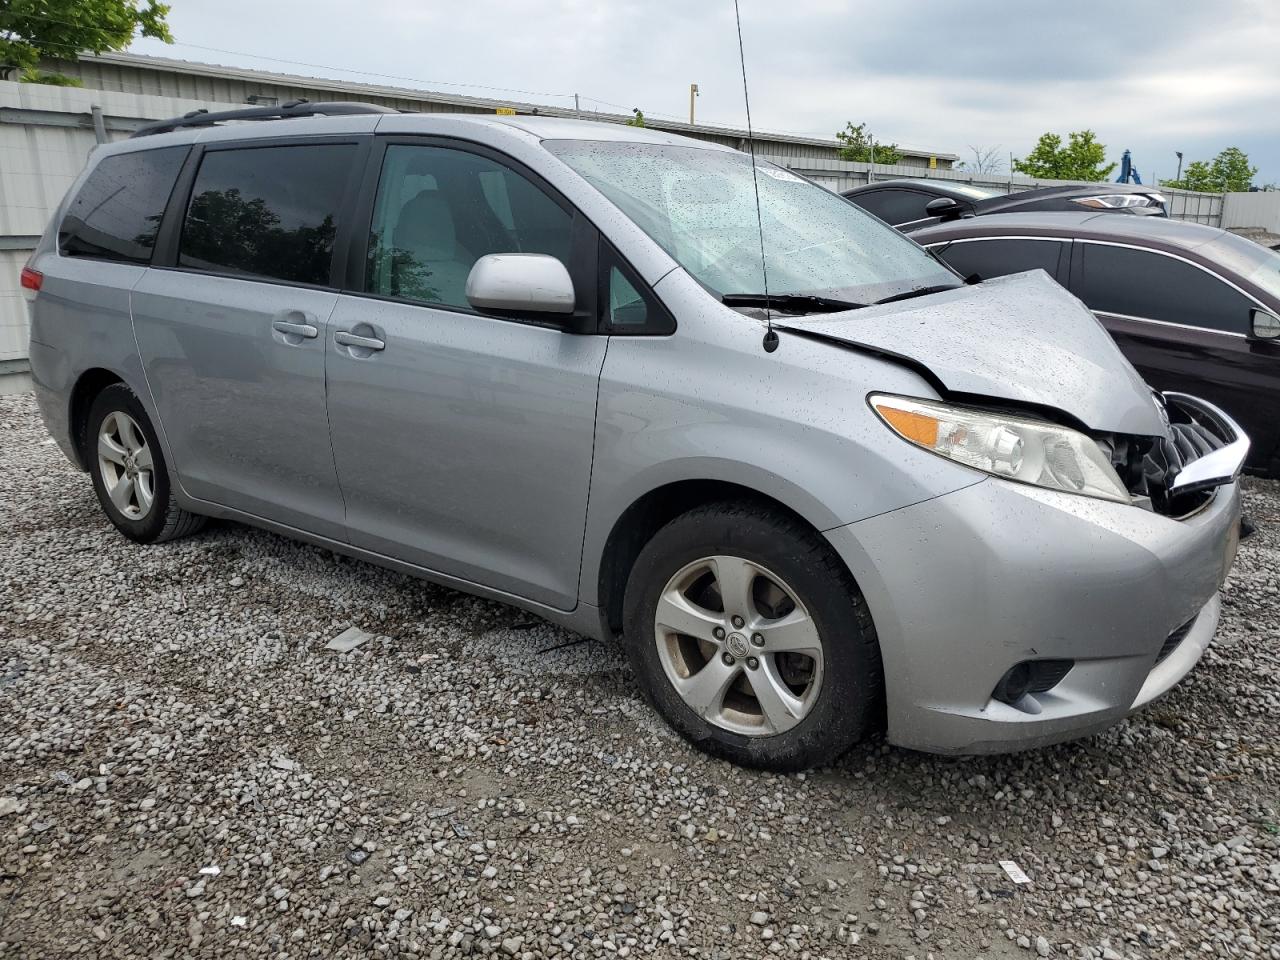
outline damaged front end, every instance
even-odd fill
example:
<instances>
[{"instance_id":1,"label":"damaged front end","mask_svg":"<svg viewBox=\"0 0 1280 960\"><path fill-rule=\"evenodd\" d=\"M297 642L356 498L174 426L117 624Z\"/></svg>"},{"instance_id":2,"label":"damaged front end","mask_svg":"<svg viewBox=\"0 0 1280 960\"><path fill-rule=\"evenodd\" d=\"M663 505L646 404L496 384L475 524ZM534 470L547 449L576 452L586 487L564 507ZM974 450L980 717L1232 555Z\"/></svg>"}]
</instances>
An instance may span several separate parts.
<instances>
[{"instance_id":1,"label":"damaged front end","mask_svg":"<svg viewBox=\"0 0 1280 960\"><path fill-rule=\"evenodd\" d=\"M1134 499L1134 503L1166 516L1181 519L1199 512L1212 498L1217 487L1232 482L1239 476L1249 450L1249 439L1236 423L1220 409L1198 398L1179 393L1152 394L1154 402L1168 428L1165 436L1137 436L1110 434L1096 438Z\"/></svg>"}]
</instances>

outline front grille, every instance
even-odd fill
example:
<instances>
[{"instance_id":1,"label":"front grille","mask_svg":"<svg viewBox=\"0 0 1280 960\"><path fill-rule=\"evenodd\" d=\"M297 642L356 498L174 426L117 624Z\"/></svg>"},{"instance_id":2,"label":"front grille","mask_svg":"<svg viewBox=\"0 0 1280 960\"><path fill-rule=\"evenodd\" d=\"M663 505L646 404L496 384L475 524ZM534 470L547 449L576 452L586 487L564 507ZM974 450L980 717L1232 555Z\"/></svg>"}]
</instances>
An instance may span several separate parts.
<instances>
[{"instance_id":1,"label":"front grille","mask_svg":"<svg viewBox=\"0 0 1280 960\"><path fill-rule=\"evenodd\" d=\"M1103 446L1130 493L1137 498L1148 498L1154 512L1181 519L1197 512L1214 497L1212 488L1173 492L1172 488L1180 473L1193 463L1229 445L1235 438L1230 428L1211 413L1192 403L1181 402L1176 396L1165 398L1156 396L1156 403L1168 420L1168 435L1163 437L1109 436Z\"/></svg>"},{"instance_id":2,"label":"front grille","mask_svg":"<svg viewBox=\"0 0 1280 960\"><path fill-rule=\"evenodd\" d=\"M1197 618L1193 617L1170 633L1163 644L1155 662L1157 666L1170 656L1184 640L1193 626Z\"/></svg>"},{"instance_id":3,"label":"front grille","mask_svg":"<svg viewBox=\"0 0 1280 960\"><path fill-rule=\"evenodd\" d=\"M1164 446L1170 469L1174 476L1187 464L1227 445L1227 439L1213 432L1203 423L1192 420L1187 422L1170 422L1170 437L1165 442Z\"/></svg>"}]
</instances>

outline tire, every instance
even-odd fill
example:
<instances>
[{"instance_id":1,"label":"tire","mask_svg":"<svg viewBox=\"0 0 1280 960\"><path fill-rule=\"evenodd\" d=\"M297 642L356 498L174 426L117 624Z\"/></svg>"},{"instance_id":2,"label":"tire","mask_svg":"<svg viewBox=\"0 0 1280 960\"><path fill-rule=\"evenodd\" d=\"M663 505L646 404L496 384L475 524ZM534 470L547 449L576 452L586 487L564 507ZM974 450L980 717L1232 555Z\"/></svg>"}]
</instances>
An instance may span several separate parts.
<instances>
[{"instance_id":1,"label":"tire","mask_svg":"<svg viewBox=\"0 0 1280 960\"><path fill-rule=\"evenodd\" d=\"M741 765L787 773L830 762L883 724L883 675L876 633L866 602L841 560L822 536L799 520L766 506L743 501L703 505L667 523L641 551L630 573L624 597L624 643L645 697L676 731L705 752ZM696 706L716 700L699 691L719 690L724 673L735 674L718 705ZM719 585L722 579L749 606L725 604ZM807 648L811 654L770 652L774 641L778 647ZM723 636L706 640L706 623L718 624ZM747 609L744 619L757 618L738 627L731 609ZM702 685L703 670L714 665L725 668ZM665 625L675 620L695 631L687 634ZM817 634L802 633L806 618ZM776 601L783 594L794 603L789 614L787 601Z\"/></svg>"},{"instance_id":2,"label":"tire","mask_svg":"<svg viewBox=\"0 0 1280 960\"><path fill-rule=\"evenodd\" d=\"M184 510L174 501L166 461L149 417L134 392L122 383L114 383L103 389L91 404L82 439L82 450L97 496L109 520L124 536L138 543L159 543L193 534L204 526L207 518Z\"/></svg>"}]
</instances>

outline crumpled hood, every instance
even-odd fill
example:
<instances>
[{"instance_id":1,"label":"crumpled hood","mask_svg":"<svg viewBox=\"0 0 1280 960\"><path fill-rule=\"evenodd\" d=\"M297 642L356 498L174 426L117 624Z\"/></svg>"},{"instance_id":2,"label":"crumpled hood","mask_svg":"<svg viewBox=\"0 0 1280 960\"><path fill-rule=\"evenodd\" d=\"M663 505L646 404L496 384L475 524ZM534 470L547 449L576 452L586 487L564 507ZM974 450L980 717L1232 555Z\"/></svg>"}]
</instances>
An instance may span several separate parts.
<instances>
[{"instance_id":1,"label":"crumpled hood","mask_svg":"<svg viewBox=\"0 0 1280 960\"><path fill-rule=\"evenodd\" d=\"M927 369L949 392L1033 404L1066 412L1094 431L1160 436L1168 432L1150 390L1090 311L1040 270L995 279L935 295L872 308L786 320L777 325L907 360Z\"/></svg>"}]
</instances>

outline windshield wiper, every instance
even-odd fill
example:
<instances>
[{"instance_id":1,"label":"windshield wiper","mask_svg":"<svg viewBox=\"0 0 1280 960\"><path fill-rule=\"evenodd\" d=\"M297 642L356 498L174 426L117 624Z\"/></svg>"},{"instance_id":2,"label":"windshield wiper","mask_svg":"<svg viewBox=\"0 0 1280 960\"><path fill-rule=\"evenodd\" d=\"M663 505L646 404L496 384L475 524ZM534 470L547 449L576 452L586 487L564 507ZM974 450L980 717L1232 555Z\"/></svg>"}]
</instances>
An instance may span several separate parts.
<instances>
[{"instance_id":1,"label":"windshield wiper","mask_svg":"<svg viewBox=\"0 0 1280 960\"><path fill-rule=\"evenodd\" d=\"M877 307L883 303L895 303L901 300L910 300L915 297L927 297L932 293L945 293L949 291L956 291L965 285L962 283L938 283L928 287L917 287L912 291L906 291L894 294L890 297L884 297L874 302L872 306Z\"/></svg>"},{"instance_id":2,"label":"windshield wiper","mask_svg":"<svg viewBox=\"0 0 1280 960\"><path fill-rule=\"evenodd\" d=\"M952 290L960 288L964 284L949 284L945 285L933 285L917 288L889 296L875 301L873 305L880 305Z\"/></svg>"},{"instance_id":3,"label":"windshield wiper","mask_svg":"<svg viewBox=\"0 0 1280 960\"><path fill-rule=\"evenodd\" d=\"M722 302L729 306L771 307L785 313L798 314L835 312L856 309L869 306L866 304L807 294L779 294L729 293L721 297Z\"/></svg>"}]
</instances>

